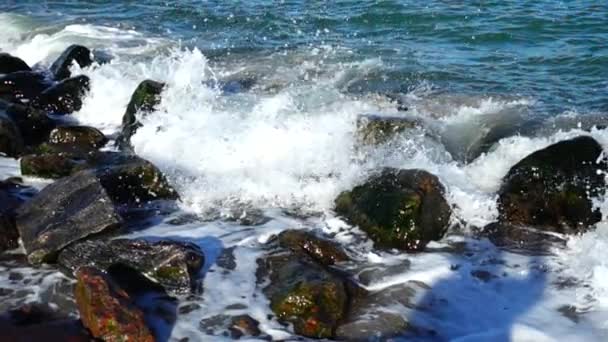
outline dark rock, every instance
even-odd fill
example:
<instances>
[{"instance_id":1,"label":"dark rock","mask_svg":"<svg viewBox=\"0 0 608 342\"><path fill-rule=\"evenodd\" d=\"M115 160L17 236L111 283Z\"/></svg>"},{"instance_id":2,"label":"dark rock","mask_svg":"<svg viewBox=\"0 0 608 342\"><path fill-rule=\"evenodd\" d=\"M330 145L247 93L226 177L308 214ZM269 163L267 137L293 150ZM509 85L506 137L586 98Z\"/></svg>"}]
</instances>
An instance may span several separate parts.
<instances>
[{"instance_id":1,"label":"dark rock","mask_svg":"<svg viewBox=\"0 0 608 342\"><path fill-rule=\"evenodd\" d=\"M190 292L194 287L198 274L204 263L204 257L202 252L196 245L174 241L162 241L154 243L141 240L133 240L119 239L107 241L85 241L73 244L62 251L58 258L58 263L74 273L82 266L94 266L106 271L113 265L118 264L126 265L143 274L150 279L161 285L169 292L177 294Z\"/></svg>"},{"instance_id":2,"label":"dark rock","mask_svg":"<svg viewBox=\"0 0 608 342\"><path fill-rule=\"evenodd\" d=\"M262 335L259 327L259 322L247 315L232 317L232 321L229 330L233 339L238 339L244 336L250 336L254 337Z\"/></svg>"},{"instance_id":3,"label":"dark rock","mask_svg":"<svg viewBox=\"0 0 608 342\"><path fill-rule=\"evenodd\" d=\"M119 227L122 222L108 194L93 171L82 171L69 177L61 179L46 187L29 201L20 207L17 212L17 226L30 262L34 264L53 261L57 253L68 245L83 238Z\"/></svg>"},{"instance_id":4,"label":"dark rock","mask_svg":"<svg viewBox=\"0 0 608 342\"><path fill-rule=\"evenodd\" d=\"M71 45L65 50L51 66L50 70L56 80L60 81L71 76L70 68L75 61L82 68L89 66L93 63L91 51L86 47L78 45Z\"/></svg>"},{"instance_id":5,"label":"dark rock","mask_svg":"<svg viewBox=\"0 0 608 342\"><path fill-rule=\"evenodd\" d=\"M78 111L82 108L82 99L89 90L90 88L90 81L88 77L84 75L81 75L73 78L66 79L44 90L32 103L35 108L54 114L69 114Z\"/></svg>"},{"instance_id":6,"label":"dark rock","mask_svg":"<svg viewBox=\"0 0 608 342\"><path fill-rule=\"evenodd\" d=\"M419 170L401 170L386 168L378 175L372 177L364 184L356 187L339 195L335 202L336 206L335 211L352 224L357 226L369 234L370 238L381 248L396 248L408 251L420 251L432 240L440 240L447 230L452 210L443 196L444 189L437 177L425 171Z\"/></svg>"},{"instance_id":7,"label":"dark rock","mask_svg":"<svg viewBox=\"0 0 608 342\"><path fill-rule=\"evenodd\" d=\"M17 248L19 245L19 234L17 230L15 220L16 210L24 201L24 196L23 192L28 190L27 188L17 183L10 180L5 181L0 181L0 252Z\"/></svg>"},{"instance_id":8,"label":"dark rock","mask_svg":"<svg viewBox=\"0 0 608 342\"><path fill-rule=\"evenodd\" d=\"M190 303L180 306L178 310L179 314L184 315L188 314L192 312L200 309L201 307L199 304L195 303Z\"/></svg>"},{"instance_id":9,"label":"dark rock","mask_svg":"<svg viewBox=\"0 0 608 342\"><path fill-rule=\"evenodd\" d=\"M360 115L357 120L357 133L360 141L365 144L373 145L385 143L396 135L405 131L421 127L421 123L419 119L408 117L395 117L372 115Z\"/></svg>"},{"instance_id":10,"label":"dark rock","mask_svg":"<svg viewBox=\"0 0 608 342\"><path fill-rule=\"evenodd\" d=\"M287 230L278 235L279 246L289 249L296 254L309 257L322 265L332 265L338 262L342 262L349 261L350 259L339 245L331 241L320 238L309 232L298 230Z\"/></svg>"},{"instance_id":11,"label":"dark rock","mask_svg":"<svg viewBox=\"0 0 608 342\"><path fill-rule=\"evenodd\" d=\"M4 111L8 117L10 117L17 126L21 134L23 141L26 146L36 146L44 142L48 138L49 134L57 125L54 121L47 116L45 112L35 109L32 107L19 104L10 104L0 101L0 112Z\"/></svg>"},{"instance_id":12,"label":"dark rock","mask_svg":"<svg viewBox=\"0 0 608 342\"><path fill-rule=\"evenodd\" d=\"M262 290L270 300L272 310L277 316L280 321L293 324L295 333L304 336L314 338L334 338L336 326L345 317L348 301L347 289L344 281L321 267L294 254L279 254L267 257L263 262L263 268L270 271L270 284Z\"/></svg>"},{"instance_id":13,"label":"dark rock","mask_svg":"<svg viewBox=\"0 0 608 342\"><path fill-rule=\"evenodd\" d=\"M487 282L486 283L492 280L493 279L497 278L496 276L489 272L485 270L473 270L470 275L476 278L483 282Z\"/></svg>"},{"instance_id":14,"label":"dark rock","mask_svg":"<svg viewBox=\"0 0 608 342\"><path fill-rule=\"evenodd\" d=\"M156 341L144 320L144 314L139 308L135 306L130 295L106 274L99 270L91 267L80 268L77 274L77 282L75 290L75 295L83 325L88 328L94 337L107 341Z\"/></svg>"},{"instance_id":15,"label":"dark rock","mask_svg":"<svg viewBox=\"0 0 608 342\"><path fill-rule=\"evenodd\" d=\"M21 158L20 162L21 174L27 176L52 179L56 179L68 176L85 169L89 167L86 157L77 154L65 153L51 153L47 154L28 155Z\"/></svg>"},{"instance_id":16,"label":"dark rock","mask_svg":"<svg viewBox=\"0 0 608 342\"><path fill-rule=\"evenodd\" d=\"M53 129L49 136L49 143L53 145L61 145L76 146L82 150L91 150L103 147L108 141L107 137L100 131L94 127L84 126L64 126Z\"/></svg>"},{"instance_id":17,"label":"dark rock","mask_svg":"<svg viewBox=\"0 0 608 342\"><path fill-rule=\"evenodd\" d=\"M11 215L4 214L0 214L0 253L9 250L16 249L19 245L18 241L19 239L19 234L17 230L14 217Z\"/></svg>"},{"instance_id":18,"label":"dark rock","mask_svg":"<svg viewBox=\"0 0 608 342\"><path fill-rule=\"evenodd\" d=\"M483 228L481 235L488 238L494 245L516 253L531 255L544 255L549 254L552 247L564 247L566 243L564 239L537 229L505 223L496 222L490 224Z\"/></svg>"},{"instance_id":19,"label":"dark rock","mask_svg":"<svg viewBox=\"0 0 608 342\"><path fill-rule=\"evenodd\" d=\"M500 220L514 224L532 226L551 231L562 233L573 233L580 232L599 221L601 217L600 209L594 209L590 198L604 194L605 190L604 172L608 171L608 163L602 158L603 148L592 138L585 135L573 139L559 142L529 155L511 168L503 180L498 199Z\"/></svg>"},{"instance_id":20,"label":"dark rock","mask_svg":"<svg viewBox=\"0 0 608 342\"><path fill-rule=\"evenodd\" d=\"M24 61L17 57L11 55L7 53L0 53L0 74L7 74L20 71L31 71L31 68Z\"/></svg>"},{"instance_id":21,"label":"dark rock","mask_svg":"<svg viewBox=\"0 0 608 342\"><path fill-rule=\"evenodd\" d=\"M22 136L16 124L7 116L0 113L0 154L3 154L8 157L16 158L21 155L25 148Z\"/></svg>"},{"instance_id":22,"label":"dark rock","mask_svg":"<svg viewBox=\"0 0 608 342\"><path fill-rule=\"evenodd\" d=\"M40 95L50 84L42 74L28 71L21 71L5 75L0 77L0 100L18 103L28 103Z\"/></svg>"},{"instance_id":23,"label":"dark rock","mask_svg":"<svg viewBox=\"0 0 608 342\"><path fill-rule=\"evenodd\" d=\"M403 260L400 264L392 265L373 266L364 269L358 274L358 278L361 283L368 286L381 281L385 278L387 278L406 273L410 268L410 262L407 260Z\"/></svg>"},{"instance_id":24,"label":"dark rock","mask_svg":"<svg viewBox=\"0 0 608 342\"><path fill-rule=\"evenodd\" d=\"M149 80L145 80L139 84L133 94L123 117L122 129L117 141L118 146L122 148L128 148L130 145L130 139L141 125L141 123L136 119L136 114L140 112L144 115L153 111L155 107L159 104L161 100L160 96L165 86L165 84Z\"/></svg>"}]
</instances>

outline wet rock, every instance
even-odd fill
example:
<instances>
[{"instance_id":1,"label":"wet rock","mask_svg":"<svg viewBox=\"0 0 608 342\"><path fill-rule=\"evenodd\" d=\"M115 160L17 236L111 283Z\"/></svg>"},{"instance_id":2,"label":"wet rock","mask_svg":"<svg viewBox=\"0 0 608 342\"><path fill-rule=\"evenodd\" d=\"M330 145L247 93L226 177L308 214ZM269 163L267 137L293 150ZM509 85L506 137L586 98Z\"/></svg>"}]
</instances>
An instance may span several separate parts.
<instances>
[{"instance_id":1,"label":"wet rock","mask_svg":"<svg viewBox=\"0 0 608 342\"><path fill-rule=\"evenodd\" d=\"M28 71L22 71L0 76L0 99L8 102L23 103L28 103L40 95L50 84L42 74Z\"/></svg>"},{"instance_id":2,"label":"wet rock","mask_svg":"<svg viewBox=\"0 0 608 342\"><path fill-rule=\"evenodd\" d=\"M31 71L31 68L21 59L17 57L11 55L7 53L0 53L0 74L7 74L20 71Z\"/></svg>"},{"instance_id":3,"label":"wet rock","mask_svg":"<svg viewBox=\"0 0 608 342\"><path fill-rule=\"evenodd\" d=\"M0 101L0 112L4 111L8 117L12 119L17 126L21 134L25 146L36 146L46 141L52 129L54 129L57 125L54 121L47 116L45 112L20 104L10 104Z\"/></svg>"},{"instance_id":4,"label":"wet rock","mask_svg":"<svg viewBox=\"0 0 608 342\"><path fill-rule=\"evenodd\" d=\"M126 265L143 274L150 279L161 285L169 292L177 294L190 292L194 287L198 274L204 263L204 257L202 252L196 245L174 241L161 241L153 243L142 240L133 240L119 239L107 241L85 241L71 245L62 251L58 258L58 263L74 273L82 266L94 266L106 271L113 265L118 264Z\"/></svg>"},{"instance_id":5,"label":"wet rock","mask_svg":"<svg viewBox=\"0 0 608 342\"><path fill-rule=\"evenodd\" d=\"M594 209L591 198L603 194L605 190L604 172L608 171L608 163L602 158L603 148L592 138L585 135L576 138L559 142L529 155L511 168L503 180L498 199L500 220L518 225L526 225L561 233L573 233L580 232L602 219L599 209Z\"/></svg>"},{"instance_id":6,"label":"wet rock","mask_svg":"<svg viewBox=\"0 0 608 342\"><path fill-rule=\"evenodd\" d=\"M268 257L264 261L264 269L270 270L269 278L270 284L263 291L270 300L272 310L277 316L280 321L293 324L295 334L313 338L334 338L336 326L345 317L348 300L347 290L344 282L341 278L330 273L320 266L310 262L294 254L280 254Z\"/></svg>"},{"instance_id":7,"label":"wet rock","mask_svg":"<svg viewBox=\"0 0 608 342\"><path fill-rule=\"evenodd\" d=\"M373 145L385 143L396 135L405 131L421 127L421 120L410 117L395 117L372 115L360 115L357 120L357 133L360 141L365 144Z\"/></svg>"},{"instance_id":8,"label":"wet rock","mask_svg":"<svg viewBox=\"0 0 608 342\"><path fill-rule=\"evenodd\" d=\"M242 316L233 317L229 329L232 339L238 339L244 336L250 336L254 337L262 335L259 327L259 322L247 315L240 315Z\"/></svg>"},{"instance_id":9,"label":"wet rock","mask_svg":"<svg viewBox=\"0 0 608 342\"><path fill-rule=\"evenodd\" d=\"M90 66L93 62L91 51L86 47L78 45L71 45L65 50L51 66L50 70L56 80L60 81L71 76L70 68L74 62L76 63L82 68Z\"/></svg>"},{"instance_id":10,"label":"wet rock","mask_svg":"<svg viewBox=\"0 0 608 342\"><path fill-rule=\"evenodd\" d=\"M107 341L156 341L144 320L144 313L134 305L132 298L112 279L108 275L97 269L90 267L84 267L77 272L77 283L75 289L75 295L83 325L88 328L94 337Z\"/></svg>"},{"instance_id":11,"label":"wet rock","mask_svg":"<svg viewBox=\"0 0 608 342\"><path fill-rule=\"evenodd\" d=\"M90 88L90 81L88 77L83 75L72 78L66 79L44 90L32 103L35 108L57 115L68 114L78 111L82 108L82 99L89 90Z\"/></svg>"},{"instance_id":12,"label":"wet rock","mask_svg":"<svg viewBox=\"0 0 608 342\"><path fill-rule=\"evenodd\" d=\"M19 245L18 241L19 239L19 234L17 230L14 218L12 215L0 214L0 253L9 250L16 249Z\"/></svg>"},{"instance_id":13,"label":"wet rock","mask_svg":"<svg viewBox=\"0 0 608 342\"><path fill-rule=\"evenodd\" d=\"M349 341L357 341L384 340L397 335L401 335L409 329L410 325L407 320L407 312L412 312L414 308L413 302L416 291L416 287L410 283L395 285L377 292L355 298L352 303L348 315L336 330L336 335L337 339Z\"/></svg>"},{"instance_id":14,"label":"wet rock","mask_svg":"<svg viewBox=\"0 0 608 342\"><path fill-rule=\"evenodd\" d=\"M407 272L410 268L410 262L407 260L403 260L400 264L383 266L374 266L364 269L358 274L358 278L361 283L368 286L381 281L385 278L387 278L403 274Z\"/></svg>"},{"instance_id":15,"label":"wet rock","mask_svg":"<svg viewBox=\"0 0 608 342\"><path fill-rule=\"evenodd\" d=\"M15 158L21 155L25 148L22 136L16 124L7 116L0 113L0 153L8 157Z\"/></svg>"},{"instance_id":16,"label":"wet rock","mask_svg":"<svg viewBox=\"0 0 608 342\"><path fill-rule=\"evenodd\" d=\"M312 233L299 230L287 230L278 235L279 245L284 248L288 248L293 252L300 255L309 257L323 265L332 265L338 262L344 262L350 260L342 248L336 243L316 236Z\"/></svg>"},{"instance_id":17,"label":"wet rock","mask_svg":"<svg viewBox=\"0 0 608 342\"><path fill-rule=\"evenodd\" d=\"M123 117L122 129L117 141L117 145L121 148L128 148L130 145L130 139L141 125L136 116L137 113L147 114L153 111L155 107L159 104L161 100L160 96L165 86L165 84L150 80L146 80L139 84L133 94Z\"/></svg>"},{"instance_id":18,"label":"wet rock","mask_svg":"<svg viewBox=\"0 0 608 342\"><path fill-rule=\"evenodd\" d=\"M545 255L550 253L552 247L565 247L566 241L559 237L534 228L505 223L495 222L484 227L481 236L487 237L494 245L516 253L531 255Z\"/></svg>"},{"instance_id":19,"label":"wet rock","mask_svg":"<svg viewBox=\"0 0 608 342\"><path fill-rule=\"evenodd\" d=\"M474 270L472 271L471 272L471 276L478 279L483 282L487 282L486 283L498 277L489 272L485 270Z\"/></svg>"},{"instance_id":20,"label":"wet rock","mask_svg":"<svg viewBox=\"0 0 608 342\"><path fill-rule=\"evenodd\" d=\"M365 183L339 195L335 202L335 211L352 224L357 226L368 234L379 248L395 248L407 251L420 251L432 240L440 240L447 230L451 214L451 209L443 195L444 189L437 177L423 170L401 170L386 168L379 175L373 176Z\"/></svg>"},{"instance_id":21,"label":"wet rock","mask_svg":"<svg viewBox=\"0 0 608 342\"><path fill-rule=\"evenodd\" d=\"M179 314L184 315L188 314L192 312L200 309L201 307L199 304L195 303L189 303L179 307L178 312Z\"/></svg>"},{"instance_id":22,"label":"wet rock","mask_svg":"<svg viewBox=\"0 0 608 342\"><path fill-rule=\"evenodd\" d=\"M122 222L113 204L111 199L94 172L88 171L82 171L69 177L63 178L48 186L17 210L17 226L30 262L34 264L45 262L52 262L57 253L68 245L85 237L118 228Z\"/></svg>"},{"instance_id":23,"label":"wet rock","mask_svg":"<svg viewBox=\"0 0 608 342\"><path fill-rule=\"evenodd\" d=\"M49 137L49 143L53 145L60 145L75 146L82 150L94 150L103 147L108 141L107 137L100 131L94 127L84 126L62 126L51 131Z\"/></svg>"},{"instance_id":24,"label":"wet rock","mask_svg":"<svg viewBox=\"0 0 608 342\"><path fill-rule=\"evenodd\" d=\"M23 192L28 189L15 181L7 180L5 181L0 181L0 252L14 249L18 247L19 234L17 230L15 220L16 210L24 201L24 196Z\"/></svg>"},{"instance_id":25,"label":"wet rock","mask_svg":"<svg viewBox=\"0 0 608 342\"><path fill-rule=\"evenodd\" d=\"M68 176L85 169L89 166L86 157L75 154L67 153L51 153L47 154L28 155L21 158L20 163L21 175L50 179L56 179Z\"/></svg>"}]
</instances>

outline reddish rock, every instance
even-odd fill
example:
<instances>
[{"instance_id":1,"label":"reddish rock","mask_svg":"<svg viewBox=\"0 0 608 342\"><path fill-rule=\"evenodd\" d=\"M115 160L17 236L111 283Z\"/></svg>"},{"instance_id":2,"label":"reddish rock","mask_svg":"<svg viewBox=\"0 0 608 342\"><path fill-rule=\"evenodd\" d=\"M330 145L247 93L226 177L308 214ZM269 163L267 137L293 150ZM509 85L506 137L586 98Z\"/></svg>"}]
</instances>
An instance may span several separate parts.
<instances>
[{"instance_id":1,"label":"reddish rock","mask_svg":"<svg viewBox=\"0 0 608 342\"><path fill-rule=\"evenodd\" d=\"M108 342L121 341L152 342L156 340L144 322L144 313L134 305L129 295L121 288L105 273L93 267L83 267L77 273L77 283L75 289L75 295L82 322L90 331L94 337Z\"/></svg>"}]
</instances>

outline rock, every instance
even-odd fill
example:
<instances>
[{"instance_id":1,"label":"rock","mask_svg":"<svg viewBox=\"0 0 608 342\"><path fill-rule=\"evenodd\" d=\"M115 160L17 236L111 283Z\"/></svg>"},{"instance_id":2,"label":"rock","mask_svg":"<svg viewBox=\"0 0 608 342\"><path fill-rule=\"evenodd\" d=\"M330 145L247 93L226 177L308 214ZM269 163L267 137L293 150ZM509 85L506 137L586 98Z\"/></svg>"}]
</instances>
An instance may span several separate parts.
<instances>
[{"instance_id":1,"label":"rock","mask_svg":"<svg viewBox=\"0 0 608 342\"><path fill-rule=\"evenodd\" d=\"M21 155L25 148L23 140L21 133L18 128L14 121L7 116L0 113L0 153L8 157L15 158Z\"/></svg>"},{"instance_id":2,"label":"rock","mask_svg":"<svg viewBox=\"0 0 608 342\"><path fill-rule=\"evenodd\" d=\"M56 80L60 81L71 76L70 68L75 61L81 68L90 66L93 62L91 51L86 47L78 45L71 45L65 50L51 66L50 70Z\"/></svg>"},{"instance_id":3,"label":"rock","mask_svg":"<svg viewBox=\"0 0 608 342\"><path fill-rule=\"evenodd\" d=\"M396 248L408 251L420 251L432 240L440 240L448 229L451 212L450 207L443 196L444 189L437 177L423 170L401 170L386 168L378 175L372 177L365 183L339 195L335 202L335 211L350 223L357 226L368 234L378 247L385 248Z\"/></svg>"},{"instance_id":4,"label":"rock","mask_svg":"<svg viewBox=\"0 0 608 342\"><path fill-rule=\"evenodd\" d=\"M309 232L298 230L287 230L278 235L279 246L286 248L299 255L308 256L320 264L327 266L332 265L338 262L342 262L349 261L349 258L339 245L331 241L320 238Z\"/></svg>"},{"instance_id":5,"label":"rock","mask_svg":"<svg viewBox=\"0 0 608 342\"><path fill-rule=\"evenodd\" d=\"M131 267L164 287L168 292L176 294L186 293L195 288L195 284L198 274L204 263L204 256L201 250L196 245L174 241L161 241L154 243L141 240L134 240L119 239L107 241L85 241L71 245L62 251L58 258L58 263L74 273L82 266L95 266L105 271L115 264L121 264Z\"/></svg>"},{"instance_id":6,"label":"rock","mask_svg":"<svg viewBox=\"0 0 608 342\"><path fill-rule=\"evenodd\" d=\"M421 123L420 120L410 117L396 117L372 115L360 115L357 120L357 133L360 141L365 144L374 145L385 143L396 135L405 131L421 127Z\"/></svg>"},{"instance_id":7,"label":"rock","mask_svg":"<svg viewBox=\"0 0 608 342\"><path fill-rule=\"evenodd\" d=\"M31 68L21 59L17 57L11 55L7 53L0 53L0 74L7 74L20 71L31 71Z\"/></svg>"},{"instance_id":8,"label":"rock","mask_svg":"<svg viewBox=\"0 0 608 342\"><path fill-rule=\"evenodd\" d=\"M108 275L97 269L90 267L83 267L77 273L77 283L75 289L75 296L83 325L88 328L94 337L105 341L156 341L144 320L144 313L134 305L133 301L127 292L117 285Z\"/></svg>"},{"instance_id":9,"label":"rock","mask_svg":"<svg viewBox=\"0 0 608 342\"><path fill-rule=\"evenodd\" d=\"M259 327L259 322L247 315L242 315L233 317L229 329L232 339L238 339L244 336L250 336L254 337L262 335Z\"/></svg>"},{"instance_id":10,"label":"rock","mask_svg":"<svg viewBox=\"0 0 608 342\"><path fill-rule=\"evenodd\" d=\"M66 79L44 90L39 97L35 98L32 103L35 108L40 109L49 113L58 115L69 114L78 111L82 108L82 99L90 89L90 81L88 77L84 75L82 75L75 77Z\"/></svg>"},{"instance_id":11,"label":"rock","mask_svg":"<svg viewBox=\"0 0 608 342\"><path fill-rule=\"evenodd\" d=\"M10 215L4 214L0 214L0 253L9 250L16 249L19 245L18 241L19 239L19 235L16 227L14 218Z\"/></svg>"},{"instance_id":12,"label":"rock","mask_svg":"<svg viewBox=\"0 0 608 342\"><path fill-rule=\"evenodd\" d=\"M0 114L3 110L8 117L12 119L17 126L21 134L24 143L26 147L38 146L40 144L46 141L50 133L57 125L54 121L47 116L45 112L35 109L30 106L26 106L21 104L10 104L0 101Z\"/></svg>"},{"instance_id":13,"label":"rock","mask_svg":"<svg viewBox=\"0 0 608 342\"><path fill-rule=\"evenodd\" d=\"M317 338L334 338L336 326L345 317L348 300L346 285L342 279L328 272L318 265L309 262L305 259L293 254L283 254L268 256L263 263L263 269L270 271L270 284L262 290L270 300L272 310L281 322L293 324L295 333L306 337Z\"/></svg>"},{"instance_id":14,"label":"rock","mask_svg":"<svg viewBox=\"0 0 608 342\"><path fill-rule=\"evenodd\" d=\"M529 155L511 168L505 177L498 193L499 217L501 221L519 225L533 226L542 229L562 233L574 233L582 231L601 220L600 210L594 208L590 198L604 194L606 186L602 172L608 171L608 164L602 156L603 148L592 138L585 135L576 138L559 142Z\"/></svg>"},{"instance_id":15,"label":"rock","mask_svg":"<svg viewBox=\"0 0 608 342\"><path fill-rule=\"evenodd\" d=\"M122 148L128 148L130 145L130 139L141 125L141 124L137 119L136 114L140 112L144 114L144 115L153 111L155 107L159 104L161 100L160 96L166 84L149 80L145 80L139 84L133 94L123 117L122 129L117 141L118 146Z\"/></svg>"},{"instance_id":16,"label":"rock","mask_svg":"<svg viewBox=\"0 0 608 342\"><path fill-rule=\"evenodd\" d=\"M107 137L100 131L94 127L84 126L62 126L51 131L49 137L49 143L55 145L61 145L76 146L82 150L94 150L103 147L108 141Z\"/></svg>"},{"instance_id":17,"label":"rock","mask_svg":"<svg viewBox=\"0 0 608 342\"><path fill-rule=\"evenodd\" d=\"M567 241L559 237L537 229L505 223L496 222L490 224L483 228L481 235L488 238L495 246L517 253L529 255L545 255L550 254L551 247L565 247Z\"/></svg>"},{"instance_id":18,"label":"rock","mask_svg":"<svg viewBox=\"0 0 608 342\"><path fill-rule=\"evenodd\" d=\"M68 245L86 237L115 229L121 225L122 221L115 208L111 199L94 172L86 170L59 180L49 185L17 210L17 226L30 262L35 265L44 262L52 262L59 251Z\"/></svg>"},{"instance_id":19,"label":"rock","mask_svg":"<svg viewBox=\"0 0 608 342\"><path fill-rule=\"evenodd\" d=\"M24 196L23 192L27 189L23 186L10 180L5 181L0 181L0 252L17 248L19 245L19 234L16 227L15 218L15 211L24 201Z\"/></svg>"},{"instance_id":20,"label":"rock","mask_svg":"<svg viewBox=\"0 0 608 342\"><path fill-rule=\"evenodd\" d=\"M21 174L25 176L29 176L50 179L56 179L68 176L85 169L89 166L86 157L81 155L68 153L50 153L46 154L27 155L21 158L20 162Z\"/></svg>"},{"instance_id":21,"label":"rock","mask_svg":"<svg viewBox=\"0 0 608 342\"><path fill-rule=\"evenodd\" d=\"M39 96L41 92L49 86L49 83L42 74L28 71L21 71L8 74L0 77L0 99L5 101L19 103L27 103Z\"/></svg>"}]
</instances>

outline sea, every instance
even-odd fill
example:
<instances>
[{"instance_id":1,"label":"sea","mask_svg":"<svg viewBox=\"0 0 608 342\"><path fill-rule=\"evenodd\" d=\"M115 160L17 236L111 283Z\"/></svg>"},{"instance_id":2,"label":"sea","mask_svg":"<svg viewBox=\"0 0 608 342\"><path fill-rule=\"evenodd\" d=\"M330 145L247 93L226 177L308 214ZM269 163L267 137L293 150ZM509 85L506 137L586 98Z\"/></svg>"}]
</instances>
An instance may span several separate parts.
<instances>
[{"instance_id":1,"label":"sea","mask_svg":"<svg viewBox=\"0 0 608 342\"><path fill-rule=\"evenodd\" d=\"M541 255L498 248L475 233L497 219L497 192L507 171L522 158L553 143L581 135L590 135L608 149L608 6L606 1L435 0L419 1L216 0L149 1L0 0L0 51L16 55L37 68L46 68L71 44L87 45L102 62L82 69L75 65L71 73L88 75L92 84L81 109L65 120L99 128L110 137L119 132L125 108L135 87L146 78L167 83L157 110L146 116L132 141L136 153L158 166L181 195L177 210L125 235L131 238L171 238L198 244L207 257L201 275L201 294L178 299L184 304L196 304L193 311L177 315L177 321L163 332L166 341L223 341L231 338L200 323L216 316L246 314L259 321L262 333L275 340L305 340L274 318L256 277L257 259L264 257L266 241L286 228L324 233L344 246L356 263L352 271L382 270L364 286L375 293L402 284L418 284L408 305L392 305L385 307L428 335L405 332L390 341L608 341L608 199L595 199L605 218L585 234L563 237L568 241ZM374 248L359 229L348 224L332 211L336 195L363 182L371 175L385 167L424 169L438 176L454 211L452 228L443 240L431 243L426 251L414 254ZM0 265L0 287L16 290L21 296L0 297L1 307L36 301L54 302L47 291L70 280L51 266L40 269L23 267L18 270L32 280L26 284L8 279L12 269ZM413 117L424 123L421 129L397 136L388 143L362 147L357 137L357 119L362 115ZM0 158L0 178L19 175L17 160ZM227 272L217 262L229 249L234 256L235 267ZM47 181L26 177L26 183L42 188ZM492 276L479 279L479 269Z\"/></svg>"}]
</instances>

